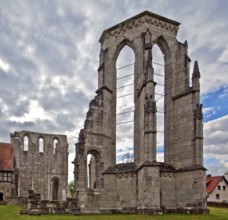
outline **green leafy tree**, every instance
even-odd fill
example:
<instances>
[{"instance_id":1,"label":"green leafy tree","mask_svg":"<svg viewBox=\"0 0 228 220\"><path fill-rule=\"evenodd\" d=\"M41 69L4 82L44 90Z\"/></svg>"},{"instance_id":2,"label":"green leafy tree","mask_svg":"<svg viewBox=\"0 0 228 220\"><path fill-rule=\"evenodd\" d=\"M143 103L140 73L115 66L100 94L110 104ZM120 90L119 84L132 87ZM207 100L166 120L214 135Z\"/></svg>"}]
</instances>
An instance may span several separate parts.
<instances>
[{"instance_id":1,"label":"green leafy tree","mask_svg":"<svg viewBox=\"0 0 228 220\"><path fill-rule=\"evenodd\" d=\"M69 182L68 185L71 198L74 198L75 193L74 186L75 185L73 180Z\"/></svg>"}]
</instances>

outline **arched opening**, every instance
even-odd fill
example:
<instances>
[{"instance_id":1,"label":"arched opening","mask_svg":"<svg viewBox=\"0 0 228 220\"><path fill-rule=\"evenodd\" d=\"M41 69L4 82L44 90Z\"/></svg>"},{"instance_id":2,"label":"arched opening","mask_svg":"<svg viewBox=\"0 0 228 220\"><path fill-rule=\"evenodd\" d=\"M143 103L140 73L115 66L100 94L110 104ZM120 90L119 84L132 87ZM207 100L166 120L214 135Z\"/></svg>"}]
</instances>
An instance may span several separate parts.
<instances>
[{"instance_id":1,"label":"arched opening","mask_svg":"<svg viewBox=\"0 0 228 220\"><path fill-rule=\"evenodd\" d=\"M56 148L58 147L59 142L57 138L56 137L53 141L53 154L57 153L56 152Z\"/></svg>"},{"instance_id":2,"label":"arched opening","mask_svg":"<svg viewBox=\"0 0 228 220\"><path fill-rule=\"evenodd\" d=\"M2 202L4 197L4 195L1 191L0 193L0 202Z\"/></svg>"},{"instance_id":3,"label":"arched opening","mask_svg":"<svg viewBox=\"0 0 228 220\"><path fill-rule=\"evenodd\" d=\"M121 50L118 56L116 63L116 163L131 162L134 160L134 112L135 108L134 99L134 69L135 55L133 51L129 46L125 45Z\"/></svg>"},{"instance_id":4,"label":"arched opening","mask_svg":"<svg viewBox=\"0 0 228 220\"><path fill-rule=\"evenodd\" d=\"M26 134L23 138L23 147L24 151L28 151L29 147L29 139L27 135Z\"/></svg>"},{"instance_id":5,"label":"arched opening","mask_svg":"<svg viewBox=\"0 0 228 220\"><path fill-rule=\"evenodd\" d=\"M96 150L92 150L88 152L87 157L87 188L91 190L99 189L102 188L102 183L101 172L102 168L101 165L100 156L99 152L95 151Z\"/></svg>"},{"instance_id":6,"label":"arched opening","mask_svg":"<svg viewBox=\"0 0 228 220\"><path fill-rule=\"evenodd\" d=\"M39 141L38 145L39 143L39 153L43 153L44 151L44 139L41 137L40 136L38 143Z\"/></svg>"},{"instance_id":7,"label":"arched opening","mask_svg":"<svg viewBox=\"0 0 228 220\"><path fill-rule=\"evenodd\" d=\"M55 177L52 179L51 185L52 183L52 200L58 200L58 196L59 184L59 178Z\"/></svg>"},{"instance_id":8,"label":"arched opening","mask_svg":"<svg viewBox=\"0 0 228 220\"><path fill-rule=\"evenodd\" d=\"M155 98L157 110L157 126L156 131L157 129L156 148L156 160L160 162L164 162L164 94L165 96L164 89L165 84L164 63L164 57L160 49L156 43L152 48L152 52L153 60L152 59L154 70L154 81L156 82L155 91Z\"/></svg>"}]
</instances>

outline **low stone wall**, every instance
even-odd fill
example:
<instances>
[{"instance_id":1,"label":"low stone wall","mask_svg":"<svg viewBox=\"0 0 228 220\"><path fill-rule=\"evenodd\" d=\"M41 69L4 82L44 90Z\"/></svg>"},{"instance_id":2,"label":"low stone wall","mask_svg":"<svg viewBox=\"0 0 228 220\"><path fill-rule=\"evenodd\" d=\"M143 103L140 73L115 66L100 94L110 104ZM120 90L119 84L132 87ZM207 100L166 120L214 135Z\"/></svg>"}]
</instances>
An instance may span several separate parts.
<instances>
[{"instance_id":1,"label":"low stone wall","mask_svg":"<svg viewBox=\"0 0 228 220\"><path fill-rule=\"evenodd\" d=\"M77 206L77 200L72 198L67 198L67 200L65 201L57 201L41 200L40 195L39 193L35 193L31 190L29 190L28 205L27 210L22 210L21 213L22 214L38 215L43 214L68 214L73 213L78 211Z\"/></svg>"},{"instance_id":2,"label":"low stone wall","mask_svg":"<svg viewBox=\"0 0 228 220\"><path fill-rule=\"evenodd\" d=\"M19 205L24 207L27 208L28 200L28 198L26 197L6 197L4 201L6 203L4 204L11 205Z\"/></svg>"},{"instance_id":3,"label":"low stone wall","mask_svg":"<svg viewBox=\"0 0 228 220\"><path fill-rule=\"evenodd\" d=\"M228 208L228 201L226 202L220 202L222 203L214 202L207 202L208 207L209 206L218 207L224 208Z\"/></svg>"}]
</instances>

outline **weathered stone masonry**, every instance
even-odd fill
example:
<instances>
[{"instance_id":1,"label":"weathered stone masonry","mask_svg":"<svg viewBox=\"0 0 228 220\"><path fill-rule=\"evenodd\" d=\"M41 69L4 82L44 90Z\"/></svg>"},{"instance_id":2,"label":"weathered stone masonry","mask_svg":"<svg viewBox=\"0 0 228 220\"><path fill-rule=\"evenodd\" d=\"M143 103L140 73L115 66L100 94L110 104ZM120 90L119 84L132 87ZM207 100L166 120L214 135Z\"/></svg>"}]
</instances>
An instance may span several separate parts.
<instances>
[{"instance_id":1,"label":"weathered stone masonry","mask_svg":"<svg viewBox=\"0 0 228 220\"><path fill-rule=\"evenodd\" d=\"M98 70L98 88L95 98L90 102L84 126L79 135L78 143L76 145L75 172L76 196L79 202L79 206L82 212L119 212L152 213L167 211L195 212L202 213L207 212L205 181L205 169L203 165L203 149L202 106L200 102L200 86L199 82L200 74L197 61L195 62L192 77L192 86L190 86L190 59L188 55L188 42L181 43L176 38L180 23L146 11L104 31L100 39L101 49L99 58L100 62ZM116 61L121 50L126 44L135 52L134 77L134 102L135 106L134 119L134 163L122 164L116 164ZM156 43L159 47L164 56L165 85L164 90L164 123L164 163L156 162L156 139L157 133L156 126L156 111L154 71L152 61L152 48ZM95 159L93 163L95 167L93 177L93 188L88 186L87 159L88 154L93 155Z\"/></svg>"},{"instance_id":2,"label":"weathered stone masonry","mask_svg":"<svg viewBox=\"0 0 228 220\"><path fill-rule=\"evenodd\" d=\"M28 197L28 190L32 190L37 193L39 193L42 200L56 200L65 201L67 192L68 180L68 146L67 139L66 135L47 134L28 131L23 131L19 132L14 132L11 136L11 143L14 147L15 165L15 172L14 176L15 180L14 182L16 190L16 196L23 197Z\"/></svg>"}]
</instances>

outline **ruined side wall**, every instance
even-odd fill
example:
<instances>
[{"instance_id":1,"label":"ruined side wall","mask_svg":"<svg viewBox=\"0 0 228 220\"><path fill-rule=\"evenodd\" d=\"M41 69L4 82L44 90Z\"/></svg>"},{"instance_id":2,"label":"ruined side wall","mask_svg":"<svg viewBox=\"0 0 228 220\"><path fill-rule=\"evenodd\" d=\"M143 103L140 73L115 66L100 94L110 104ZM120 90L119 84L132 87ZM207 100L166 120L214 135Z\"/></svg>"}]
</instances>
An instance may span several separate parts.
<instances>
[{"instance_id":1,"label":"ruined side wall","mask_svg":"<svg viewBox=\"0 0 228 220\"><path fill-rule=\"evenodd\" d=\"M28 197L28 190L32 189L36 192L41 194L41 199L52 199L52 178L55 177L59 179L58 200L66 199L67 184L68 174L68 148L67 139L65 135L60 135L44 134L26 131L22 131L11 134L11 142L14 147L15 156L16 162L16 167L18 178L18 190L18 196ZM42 137L44 141L44 147L43 152L40 152L39 147L39 138ZM26 136L29 138L28 149L26 152L24 149L24 137ZM58 143L54 151L53 140L57 138Z\"/></svg>"}]
</instances>

